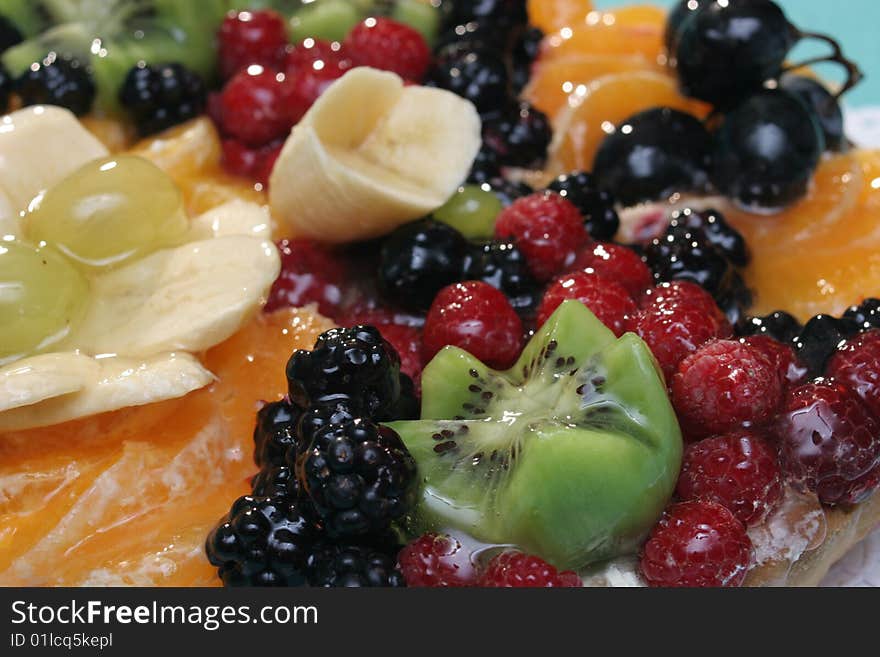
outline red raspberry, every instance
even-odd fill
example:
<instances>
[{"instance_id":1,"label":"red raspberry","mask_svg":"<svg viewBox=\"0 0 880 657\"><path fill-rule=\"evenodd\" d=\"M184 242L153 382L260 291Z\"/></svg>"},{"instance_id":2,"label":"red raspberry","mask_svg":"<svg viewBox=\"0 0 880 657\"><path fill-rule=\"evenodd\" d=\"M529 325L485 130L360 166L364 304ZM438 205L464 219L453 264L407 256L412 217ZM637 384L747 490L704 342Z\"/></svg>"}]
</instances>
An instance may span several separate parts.
<instances>
[{"instance_id":1,"label":"red raspberry","mask_svg":"<svg viewBox=\"0 0 880 657\"><path fill-rule=\"evenodd\" d=\"M258 147L286 136L292 125L286 106L285 98L284 75L258 67L254 67L236 74L226 85L221 94L220 109L222 131L249 146Z\"/></svg>"},{"instance_id":2,"label":"red raspberry","mask_svg":"<svg viewBox=\"0 0 880 657\"><path fill-rule=\"evenodd\" d=\"M405 79L418 82L422 80L431 62L431 52L425 40L419 32L407 25L388 18L379 17L375 18L371 17L361 22L352 29L344 41L345 48L350 53L356 64L394 72Z\"/></svg>"},{"instance_id":3,"label":"red raspberry","mask_svg":"<svg viewBox=\"0 0 880 657\"><path fill-rule=\"evenodd\" d=\"M685 435L691 439L727 432L745 426L760 426L772 419L782 400L782 384L773 363L760 351L734 340L717 340L704 345L680 363L671 383L671 398Z\"/></svg>"},{"instance_id":4,"label":"red raspberry","mask_svg":"<svg viewBox=\"0 0 880 657\"><path fill-rule=\"evenodd\" d=\"M231 174L256 180L265 184L283 145L283 140L278 140L257 148L252 148L235 139L225 139L222 143L222 152L221 163L225 171Z\"/></svg>"},{"instance_id":5,"label":"red raspberry","mask_svg":"<svg viewBox=\"0 0 880 657\"><path fill-rule=\"evenodd\" d=\"M773 364L784 386L787 387L801 384L805 381L808 370L800 361L793 347L782 343L767 335L754 335L740 340L744 343L762 352Z\"/></svg>"},{"instance_id":6,"label":"red raspberry","mask_svg":"<svg viewBox=\"0 0 880 657\"><path fill-rule=\"evenodd\" d=\"M656 287L645 297L643 310L630 319L629 329L639 335L648 345L657 359L666 377L667 382L671 381L678 365L684 358L712 339L729 337L733 334L730 324L717 307L709 294L692 283L679 282Z\"/></svg>"},{"instance_id":7,"label":"red raspberry","mask_svg":"<svg viewBox=\"0 0 880 657\"><path fill-rule=\"evenodd\" d=\"M284 68L286 77L286 92L285 97L291 121L295 123L299 121L321 94L336 80L353 67L353 63L339 43L310 39L306 39L291 50L287 56Z\"/></svg>"},{"instance_id":8,"label":"red raspberry","mask_svg":"<svg viewBox=\"0 0 880 657\"><path fill-rule=\"evenodd\" d=\"M736 587L742 585L752 560L753 548L744 526L727 508L717 503L705 501L688 501L669 506L651 533L643 549L640 564L641 571L650 586L661 587Z\"/></svg>"},{"instance_id":9,"label":"red raspberry","mask_svg":"<svg viewBox=\"0 0 880 657\"><path fill-rule=\"evenodd\" d=\"M573 571L558 572L556 568L537 557L514 551L507 551L498 555L491 560L479 580L478 585L482 587L500 587L504 588L517 587L583 587L582 579Z\"/></svg>"},{"instance_id":10,"label":"red raspberry","mask_svg":"<svg viewBox=\"0 0 880 657\"><path fill-rule=\"evenodd\" d=\"M880 330L871 330L851 340L830 359L828 367L828 375L847 385L857 394L876 417L880 419Z\"/></svg>"},{"instance_id":11,"label":"red raspberry","mask_svg":"<svg viewBox=\"0 0 880 657\"><path fill-rule=\"evenodd\" d=\"M282 16L271 10L230 12L223 21L218 34L218 50L220 74L225 81L243 69L254 64L276 70L283 60L285 49L288 43L285 20Z\"/></svg>"},{"instance_id":12,"label":"red raspberry","mask_svg":"<svg viewBox=\"0 0 880 657\"><path fill-rule=\"evenodd\" d=\"M541 282L547 282L574 262L577 253L590 239L578 209L570 202L557 194L549 192L538 192L517 200L498 215L495 226L495 236L500 239L513 238L524 255L533 274Z\"/></svg>"},{"instance_id":13,"label":"red raspberry","mask_svg":"<svg viewBox=\"0 0 880 657\"><path fill-rule=\"evenodd\" d=\"M775 452L761 436L753 431L744 430L733 433L714 437L686 446L676 494L683 500L703 499L719 503L728 508L744 525L752 525L763 519L778 502L782 494L782 477Z\"/></svg>"},{"instance_id":14,"label":"red raspberry","mask_svg":"<svg viewBox=\"0 0 880 657\"><path fill-rule=\"evenodd\" d=\"M457 539L449 536L441 536L429 533L422 536L405 546L397 556L400 568L408 587L464 587L475 586L477 581L477 572L468 553Z\"/></svg>"},{"instance_id":15,"label":"red raspberry","mask_svg":"<svg viewBox=\"0 0 880 657\"><path fill-rule=\"evenodd\" d=\"M493 368L506 369L513 365L523 347L523 329L521 321L505 295L489 284L472 281L449 286L440 291L433 302L426 318L423 336L423 360L427 362L446 345L458 346Z\"/></svg>"},{"instance_id":16,"label":"red raspberry","mask_svg":"<svg viewBox=\"0 0 880 657\"><path fill-rule=\"evenodd\" d=\"M264 310L268 312L285 307L300 307L316 302L321 313L331 318L335 316L341 304L346 276L344 262L327 249L307 240L282 240L277 245L281 255L281 272L272 287Z\"/></svg>"},{"instance_id":17,"label":"red raspberry","mask_svg":"<svg viewBox=\"0 0 880 657\"><path fill-rule=\"evenodd\" d=\"M375 325L382 335L384 339L392 345L400 356L401 365L400 370L411 377L418 391L420 387L420 378L423 367L422 352L422 340L421 333L417 328L398 324L380 323Z\"/></svg>"},{"instance_id":18,"label":"red raspberry","mask_svg":"<svg viewBox=\"0 0 880 657\"><path fill-rule=\"evenodd\" d=\"M798 485L816 493L822 502L828 504L852 504L863 500L880 485L880 423L856 395L844 383L828 380L819 380L790 390L787 394L774 428L779 443L781 463L784 473Z\"/></svg>"},{"instance_id":19,"label":"red raspberry","mask_svg":"<svg viewBox=\"0 0 880 657\"><path fill-rule=\"evenodd\" d=\"M619 337L626 331L626 325L629 317L637 312L636 305L625 288L618 284L595 274L584 272L575 272L560 277L548 288L538 309L537 318L538 326L542 326L563 301L573 299L580 301L594 313L596 317Z\"/></svg>"},{"instance_id":20,"label":"red raspberry","mask_svg":"<svg viewBox=\"0 0 880 657\"><path fill-rule=\"evenodd\" d=\"M255 169L254 178L263 185L267 186L271 173L284 145L283 141L270 144L259 149L259 158Z\"/></svg>"},{"instance_id":21,"label":"red raspberry","mask_svg":"<svg viewBox=\"0 0 880 657\"><path fill-rule=\"evenodd\" d=\"M639 298L653 285L653 277L651 271L636 252L629 248L621 245L610 243L597 243L588 246L577 254L576 258L571 267L571 271L585 271L596 274L613 281L624 287L633 298Z\"/></svg>"}]
</instances>

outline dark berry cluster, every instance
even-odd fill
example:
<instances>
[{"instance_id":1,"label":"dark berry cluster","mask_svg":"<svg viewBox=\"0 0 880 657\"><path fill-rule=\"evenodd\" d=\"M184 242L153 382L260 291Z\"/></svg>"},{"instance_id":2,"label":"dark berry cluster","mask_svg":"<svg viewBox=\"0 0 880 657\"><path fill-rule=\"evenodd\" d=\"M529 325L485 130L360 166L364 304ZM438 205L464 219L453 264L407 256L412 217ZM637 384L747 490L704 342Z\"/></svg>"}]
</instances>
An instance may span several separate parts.
<instances>
[{"instance_id":1,"label":"dark berry cluster","mask_svg":"<svg viewBox=\"0 0 880 657\"><path fill-rule=\"evenodd\" d=\"M403 408L411 418L413 401L401 395L414 396L412 381L399 372L399 356L374 327L358 326L348 329L334 329L321 334L312 351L296 351L287 366L290 399L266 404L258 413L254 435L256 464L261 468L252 481L252 495L236 501L229 514L206 540L207 555L226 585L403 586L403 579L396 566L399 547L393 525L409 512L417 495L416 463L397 434L377 421L397 418L398 409Z\"/></svg>"},{"instance_id":2,"label":"dark berry cluster","mask_svg":"<svg viewBox=\"0 0 880 657\"><path fill-rule=\"evenodd\" d=\"M142 63L133 67L128 73L119 94L120 102L130 113L141 135L145 136L156 133L200 115L206 106L206 88L200 76L179 63L174 63L163 65L147 65Z\"/></svg>"},{"instance_id":3,"label":"dark berry cluster","mask_svg":"<svg viewBox=\"0 0 880 657\"><path fill-rule=\"evenodd\" d=\"M711 294L733 323L737 322L751 303L751 295L737 269L749 262L749 256L743 237L726 222L722 214L714 210L696 211L686 210L674 212L666 231L646 247L644 257L657 282L680 280L689 280L698 284Z\"/></svg>"},{"instance_id":4,"label":"dark berry cluster","mask_svg":"<svg viewBox=\"0 0 880 657\"><path fill-rule=\"evenodd\" d=\"M78 116L84 115L90 110L95 97L96 90L91 75L83 64L77 60L61 56L53 52L39 62L35 62L15 81L14 89L24 106L44 104L61 106L68 109Z\"/></svg>"}]
</instances>

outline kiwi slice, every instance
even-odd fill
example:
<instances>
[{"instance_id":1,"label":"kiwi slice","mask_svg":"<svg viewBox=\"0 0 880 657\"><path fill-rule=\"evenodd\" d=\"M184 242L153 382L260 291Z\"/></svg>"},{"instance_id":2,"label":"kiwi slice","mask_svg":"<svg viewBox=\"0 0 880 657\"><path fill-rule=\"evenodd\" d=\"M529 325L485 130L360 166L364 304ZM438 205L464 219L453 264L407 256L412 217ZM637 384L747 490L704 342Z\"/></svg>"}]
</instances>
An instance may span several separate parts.
<instances>
[{"instance_id":1,"label":"kiwi slice","mask_svg":"<svg viewBox=\"0 0 880 657\"><path fill-rule=\"evenodd\" d=\"M444 348L424 370L422 381L423 395L422 420L392 423L417 461L425 484L422 499L411 520L412 530L463 531L488 544L515 544L564 568L577 568L635 550L667 504L677 481L682 453L682 436L659 369L647 345L631 333L618 339L579 301L565 301L530 341L516 365L506 372L493 371L466 352L454 347Z\"/></svg>"}]
</instances>

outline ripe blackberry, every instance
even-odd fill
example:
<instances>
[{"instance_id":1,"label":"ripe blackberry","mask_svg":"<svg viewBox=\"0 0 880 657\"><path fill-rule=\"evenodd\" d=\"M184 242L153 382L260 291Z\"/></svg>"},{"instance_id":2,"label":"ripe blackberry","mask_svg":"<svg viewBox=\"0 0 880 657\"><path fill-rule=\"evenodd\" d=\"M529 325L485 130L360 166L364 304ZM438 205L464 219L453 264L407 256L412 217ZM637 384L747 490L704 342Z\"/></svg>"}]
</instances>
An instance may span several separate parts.
<instances>
[{"instance_id":1,"label":"ripe blackberry","mask_svg":"<svg viewBox=\"0 0 880 657\"><path fill-rule=\"evenodd\" d=\"M483 127L483 142L498 154L498 160L502 165L531 168L537 168L543 165L552 136L552 130L548 117L542 112L536 109L526 102L520 102L502 110L498 115L485 121Z\"/></svg>"},{"instance_id":2,"label":"ripe blackberry","mask_svg":"<svg viewBox=\"0 0 880 657\"><path fill-rule=\"evenodd\" d=\"M534 62L537 58L544 35L540 29L533 27L527 27L518 34L514 43L511 54L511 70L510 77L513 94L518 96L526 86L531 76L531 69Z\"/></svg>"},{"instance_id":3,"label":"ripe blackberry","mask_svg":"<svg viewBox=\"0 0 880 657\"><path fill-rule=\"evenodd\" d=\"M128 72L119 94L120 102L131 114L141 136L148 136L184 122L201 114L207 103L207 94L205 84L200 76L179 63L173 63L162 65L147 65L141 62Z\"/></svg>"},{"instance_id":4,"label":"ripe blackberry","mask_svg":"<svg viewBox=\"0 0 880 657\"><path fill-rule=\"evenodd\" d=\"M574 204L579 210L583 216L587 230L594 239L600 241L609 241L613 239L618 230L620 222L615 207L615 201L611 193L605 190L601 190L596 186L593 178L588 172L578 171L562 175L549 184L548 189L556 192Z\"/></svg>"},{"instance_id":5,"label":"ripe blackberry","mask_svg":"<svg viewBox=\"0 0 880 657\"><path fill-rule=\"evenodd\" d=\"M13 81L4 67L0 63L0 113L4 113L8 110L9 96L13 89Z\"/></svg>"},{"instance_id":6,"label":"ripe blackberry","mask_svg":"<svg viewBox=\"0 0 880 657\"><path fill-rule=\"evenodd\" d=\"M867 298L861 304L851 307L843 314L843 318L847 320L852 320L857 323L859 330L866 331L872 329L880 329L880 299L874 298Z\"/></svg>"},{"instance_id":7,"label":"ripe blackberry","mask_svg":"<svg viewBox=\"0 0 880 657\"><path fill-rule=\"evenodd\" d=\"M427 310L436 294L443 288L460 280L468 243L458 231L445 224L426 219L399 228L387 239L381 250L378 277L380 290L387 299L406 309L417 311Z\"/></svg>"},{"instance_id":8,"label":"ripe blackberry","mask_svg":"<svg viewBox=\"0 0 880 657\"><path fill-rule=\"evenodd\" d=\"M269 465L279 466L285 463L285 456L289 447L298 445L298 439L296 433L297 424L302 413L301 409L284 400L266 404L257 414L257 420L254 432L254 460L258 467Z\"/></svg>"},{"instance_id":9,"label":"ripe blackberry","mask_svg":"<svg viewBox=\"0 0 880 657\"><path fill-rule=\"evenodd\" d=\"M311 587L405 587L406 583L400 570L397 566L397 556L400 546L395 543L387 546L368 543L321 542L315 546L309 558L309 567L308 582Z\"/></svg>"},{"instance_id":10,"label":"ripe blackberry","mask_svg":"<svg viewBox=\"0 0 880 657\"><path fill-rule=\"evenodd\" d=\"M260 497L244 496L235 501L229 513L209 535L206 542L206 551L210 563L218 568L219 574L226 586L300 586L306 583L307 561L319 530L307 506L284 497Z\"/></svg>"},{"instance_id":11,"label":"ripe blackberry","mask_svg":"<svg viewBox=\"0 0 880 657\"><path fill-rule=\"evenodd\" d=\"M322 403L311 406L304 411L297 426L297 434L301 440L300 444L305 447L309 446L319 430L329 425L339 425L354 420L356 415L351 401L343 395Z\"/></svg>"},{"instance_id":12,"label":"ripe blackberry","mask_svg":"<svg viewBox=\"0 0 880 657\"><path fill-rule=\"evenodd\" d=\"M458 24L483 19L488 19L501 30L508 28L513 25L522 25L528 21L528 15L526 9L526 3L521 0L470 0L461 2L446 3L449 7L447 17L447 23Z\"/></svg>"},{"instance_id":13,"label":"ripe blackberry","mask_svg":"<svg viewBox=\"0 0 880 657\"><path fill-rule=\"evenodd\" d=\"M796 338L792 341L800 359L808 369L811 376L820 376L824 373L827 362L840 346L859 332L858 324L851 318L836 318L832 316L819 314L813 317L806 323Z\"/></svg>"},{"instance_id":14,"label":"ripe blackberry","mask_svg":"<svg viewBox=\"0 0 880 657\"><path fill-rule=\"evenodd\" d=\"M10 20L4 16L0 14L0 53L4 52L9 48L22 42L23 38L22 34Z\"/></svg>"},{"instance_id":15,"label":"ripe blackberry","mask_svg":"<svg viewBox=\"0 0 880 657\"><path fill-rule=\"evenodd\" d=\"M413 379L407 375L401 372L400 377L400 395L397 402L390 412L389 421L410 420L418 420L420 416L421 405ZM384 421L386 418L378 418Z\"/></svg>"},{"instance_id":16,"label":"ripe blackberry","mask_svg":"<svg viewBox=\"0 0 880 657\"><path fill-rule=\"evenodd\" d=\"M467 183L473 183L482 185L491 183L490 181L501 179L502 175L499 160L498 153L484 144L478 152L467 179Z\"/></svg>"},{"instance_id":17,"label":"ripe blackberry","mask_svg":"<svg viewBox=\"0 0 880 657\"><path fill-rule=\"evenodd\" d=\"M279 466L269 465L260 470L251 480L252 495L256 497L283 497L293 500L299 500L301 488L293 470L286 465Z\"/></svg>"},{"instance_id":18,"label":"ripe blackberry","mask_svg":"<svg viewBox=\"0 0 880 657\"><path fill-rule=\"evenodd\" d=\"M465 261L463 279L481 281L489 284L505 293L514 308L519 311L526 310L534 307L540 295L539 286L531 274L524 256L512 241L492 241L481 244L471 245Z\"/></svg>"},{"instance_id":19,"label":"ripe blackberry","mask_svg":"<svg viewBox=\"0 0 880 657\"><path fill-rule=\"evenodd\" d=\"M45 104L61 106L68 109L78 116L88 113L91 108L95 95L95 87L90 75L84 66L76 60L59 56L52 52L43 60L32 65L16 80L15 89L25 106Z\"/></svg>"},{"instance_id":20,"label":"ripe blackberry","mask_svg":"<svg viewBox=\"0 0 880 657\"><path fill-rule=\"evenodd\" d=\"M688 208L673 212L670 221L670 226L684 226L692 230L701 231L708 241L714 246L734 265L738 267L744 267L750 262L750 256L747 246L743 237L737 230L728 224L724 216L719 211L712 209L697 211Z\"/></svg>"},{"instance_id":21,"label":"ripe blackberry","mask_svg":"<svg viewBox=\"0 0 880 657\"><path fill-rule=\"evenodd\" d=\"M508 207L520 198L533 194L535 190L527 184L523 182L509 180L503 177L488 180L488 189L492 191L499 199L504 207Z\"/></svg>"},{"instance_id":22,"label":"ripe blackberry","mask_svg":"<svg viewBox=\"0 0 880 657\"><path fill-rule=\"evenodd\" d=\"M320 335L312 351L296 350L289 360L286 369L291 401L303 407L342 398L350 401L353 409L367 417L385 416L390 412L400 396L400 360L397 353L374 326L356 326L349 328L334 328Z\"/></svg>"},{"instance_id":23,"label":"ripe blackberry","mask_svg":"<svg viewBox=\"0 0 880 657\"><path fill-rule=\"evenodd\" d=\"M505 105L508 95L508 73L506 64L498 55L488 50L477 50L439 58L428 72L426 84L448 90L472 102L480 113L496 111Z\"/></svg>"},{"instance_id":24,"label":"ripe blackberry","mask_svg":"<svg viewBox=\"0 0 880 657\"><path fill-rule=\"evenodd\" d=\"M749 317L740 322L736 328L737 336L765 335L783 343L791 343L803 329L803 325L794 317L785 311L776 311L765 316Z\"/></svg>"},{"instance_id":25,"label":"ripe blackberry","mask_svg":"<svg viewBox=\"0 0 880 657\"><path fill-rule=\"evenodd\" d=\"M397 434L390 428L376 425L367 420L356 419L339 425L331 424L317 431L307 451L296 461L297 475L330 534L336 536L360 536L387 530L393 522L401 519L414 504L417 492L416 463Z\"/></svg>"}]
</instances>

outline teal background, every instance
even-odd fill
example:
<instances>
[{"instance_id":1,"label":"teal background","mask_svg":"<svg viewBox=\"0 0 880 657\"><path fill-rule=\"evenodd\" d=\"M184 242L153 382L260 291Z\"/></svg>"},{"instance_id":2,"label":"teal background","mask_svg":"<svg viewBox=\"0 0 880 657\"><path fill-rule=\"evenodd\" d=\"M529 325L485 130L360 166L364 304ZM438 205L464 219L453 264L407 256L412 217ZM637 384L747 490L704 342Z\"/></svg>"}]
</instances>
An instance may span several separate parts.
<instances>
[{"instance_id":1,"label":"teal background","mask_svg":"<svg viewBox=\"0 0 880 657\"><path fill-rule=\"evenodd\" d=\"M846 96L846 104L851 106L880 105L880 25L880 0L777 0L793 23L804 30L827 33L842 43L845 54L857 62L865 74L865 79L860 85ZM823 51L804 44L797 47L791 60L796 61ZM596 6L602 8L636 3L641 0L593 0ZM818 69L822 75L834 80L840 80L839 68L828 66ZM668 6L675 4L674 0L645 0L650 3Z\"/></svg>"}]
</instances>

